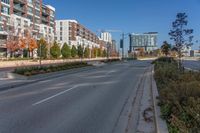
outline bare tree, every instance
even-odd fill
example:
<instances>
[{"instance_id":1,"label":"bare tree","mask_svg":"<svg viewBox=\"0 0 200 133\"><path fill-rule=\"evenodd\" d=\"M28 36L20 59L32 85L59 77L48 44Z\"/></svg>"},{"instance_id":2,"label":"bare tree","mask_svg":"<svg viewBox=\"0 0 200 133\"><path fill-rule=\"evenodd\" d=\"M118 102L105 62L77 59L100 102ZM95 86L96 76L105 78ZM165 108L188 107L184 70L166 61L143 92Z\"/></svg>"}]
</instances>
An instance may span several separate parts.
<instances>
[{"instance_id":1,"label":"bare tree","mask_svg":"<svg viewBox=\"0 0 200 133\"><path fill-rule=\"evenodd\" d=\"M173 23L172 21L172 30L170 30L169 34L171 37L170 39L174 41L175 42L175 46L178 51L179 63L180 66L180 62L182 55L182 49L185 47L190 47L192 45L192 41L193 37L191 34L193 33L193 29L187 29L186 27L188 23L188 19L187 21L188 15L187 17L186 13L179 13L176 15L176 19Z\"/></svg>"},{"instance_id":2,"label":"bare tree","mask_svg":"<svg viewBox=\"0 0 200 133\"><path fill-rule=\"evenodd\" d=\"M16 51L20 49L19 40L18 35L19 37L20 29L16 29L14 25L14 24L11 23L11 25L4 25L4 29L7 34L6 46L7 50L7 55L10 54L10 57L13 57L13 53L14 55Z\"/></svg>"}]
</instances>

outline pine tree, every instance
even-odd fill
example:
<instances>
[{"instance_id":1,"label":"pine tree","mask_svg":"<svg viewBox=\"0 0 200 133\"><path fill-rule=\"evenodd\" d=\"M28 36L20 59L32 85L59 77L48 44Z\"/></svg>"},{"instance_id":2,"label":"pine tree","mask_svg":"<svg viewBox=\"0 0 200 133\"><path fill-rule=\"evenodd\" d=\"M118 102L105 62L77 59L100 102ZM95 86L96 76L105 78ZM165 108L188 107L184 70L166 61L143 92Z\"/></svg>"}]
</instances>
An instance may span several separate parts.
<instances>
[{"instance_id":1,"label":"pine tree","mask_svg":"<svg viewBox=\"0 0 200 133\"><path fill-rule=\"evenodd\" d=\"M86 47L84 51L84 56L85 58L89 58L90 56L90 51L89 47Z\"/></svg>"},{"instance_id":2,"label":"pine tree","mask_svg":"<svg viewBox=\"0 0 200 133\"><path fill-rule=\"evenodd\" d=\"M108 56L107 55L106 49L104 49L102 55L104 57Z\"/></svg>"},{"instance_id":3,"label":"pine tree","mask_svg":"<svg viewBox=\"0 0 200 133\"><path fill-rule=\"evenodd\" d=\"M169 55L171 49L171 45L167 43L169 42L165 41L164 40L162 47L161 45L161 50L164 55L165 53L165 56Z\"/></svg>"},{"instance_id":4,"label":"pine tree","mask_svg":"<svg viewBox=\"0 0 200 133\"><path fill-rule=\"evenodd\" d=\"M38 56L43 58L47 58L47 45L48 45L46 41L42 38L38 41L38 47L37 52Z\"/></svg>"},{"instance_id":5,"label":"pine tree","mask_svg":"<svg viewBox=\"0 0 200 133\"><path fill-rule=\"evenodd\" d=\"M71 51L71 55L73 58L77 56L77 50L75 46L73 44Z\"/></svg>"},{"instance_id":6,"label":"pine tree","mask_svg":"<svg viewBox=\"0 0 200 133\"><path fill-rule=\"evenodd\" d=\"M71 50L69 45L66 44L68 43L64 43L63 48L62 46L61 53L63 58L70 58L71 54Z\"/></svg>"},{"instance_id":7,"label":"pine tree","mask_svg":"<svg viewBox=\"0 0 200 133\"><path fill-rule=\"evenodd\" d=\"M79 58L83 58L84 50L82 46L80 44L78 47L78 54Z\"/></svg>"},{"instance_id":8,"label":"pine tree","mask_svg":"<svg viewBox=\"0 0 200 133\"><path fill-rule=\"evenodd\" d=\"M51 47L50 52L52 57L57 59L58 58L61 56L61 51L58 43L56 42L53 43L55 44Z\"/></svg>"},{"instance_id":9,"label":"pine tree","mask_svg":"<svg viewBox=\"0 0 200 133\"><path fill-rule=\"evenodd\" d=\"M101 57L102 56L102 52L101 48L98 48L97 51L97 57Z\"/></svg>"}]
</instances>

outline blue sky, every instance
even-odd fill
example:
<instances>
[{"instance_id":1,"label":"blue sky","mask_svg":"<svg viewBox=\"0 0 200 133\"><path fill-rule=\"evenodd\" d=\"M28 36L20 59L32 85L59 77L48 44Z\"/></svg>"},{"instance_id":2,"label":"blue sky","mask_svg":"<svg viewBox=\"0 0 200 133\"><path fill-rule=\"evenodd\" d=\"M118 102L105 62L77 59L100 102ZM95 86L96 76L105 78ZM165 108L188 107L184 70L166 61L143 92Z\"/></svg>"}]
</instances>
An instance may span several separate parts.
<instances>
[{"instance_id":1,"label":"blue sky","mask_svg":"<svg viewBox=\"0 0 200 133\"><path fill-rule=\"evenodd\" d=\"M159 32L158 41L159 47L165 39L170 42L169 38L168 33L171 27L171 23L175 20L175 17L178 12L186 12L188 16L189 24L188 22L188 27L194 29L195 40L200 39L200 0L43 0L45 4L50 4L56 8L56 19L75 19L88 28L95 32L99 29L108 29L121 30L127 33L140 33L152 31L156 31ZM118 42L120 37L119 33L113 33L113 36ZM200 47L196 43L193 47L197 48ZM126 42L128 48L128 39Z\"/></svg>"}]
</instances>

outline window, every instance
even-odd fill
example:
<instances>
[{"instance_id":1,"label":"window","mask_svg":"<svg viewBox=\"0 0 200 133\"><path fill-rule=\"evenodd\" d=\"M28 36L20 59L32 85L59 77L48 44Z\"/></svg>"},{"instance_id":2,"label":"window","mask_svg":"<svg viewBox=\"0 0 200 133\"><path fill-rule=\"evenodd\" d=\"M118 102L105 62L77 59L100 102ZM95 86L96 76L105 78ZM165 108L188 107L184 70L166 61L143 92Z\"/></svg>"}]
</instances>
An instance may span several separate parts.
<instances>
[{"instance_id":1,"label":"window","mask_svg":"<svg viewBox=\"0 0 200 133\"><path fill-rule=\"evenodd\" d=\"M28 3L32 4L34 2L32 0L28 0Z\"/></svg>"},{"instance_id":2,"label":"window","mask_svg":"<svg viewBox=\"0 0 200 133\"><path fill-rule=\"evenodd\" d=\"M36 8L40 9L40 5L39 1L36 1L35 6Z\"/></svg>"},{"instance_id":3,"label":"window","mask_svg":"<svg viewBox=\"0 0 200 133\"><path fill-rule=\"evenodd\" d=\"M40 16L40 11L36 10L36 15L39 16Z\"/></svg>"},{"instance_id":4,"label":"window","mask_svg":"<svg viewBox=\"0 0 200 133\"><path fill-rule=\"evenodd\" d=\"M1 12L5 14L8 14L9 16L9 8L4 6L1 7Z\"/></svg>"},{"instance_id":5,"label":"window","mask_svg":"<svg viewBox=\"0 0 200 133\"><path fill-rule=\"evenodd\" d=\"M41 23L40 19L36 18L35 17L35 22L39 24Z\"/></svg>"},{"instance_id":6,"label":"window","mask_svg":"<svg viewBox=\"0 0 200 133\"><path fill-rule=\"evenodd\" d=\"M24 21L24 27L28 27L28 21Z\"/></svg>"},{"instance_id":7,"label":"window","mask_svg":"<svg viewBox=\"0 0 200 133\"><path fill-rule=\"evenodd\" d=\"M17 21L17 25L20 26L21 26L21 20L17 18L16 21Z\"/></svg>"},{"instance_id":8,"label":"window","mask_svg":"<svg viewBox=\"0 0 200 133\"><path fill-rule=\"evenodd\" d=\"M29 7L28 6L28 11L29 13L33 13L33 8Z\"/></svg>"},{"instance_id":9,"label":"window","mask_svg":"<svg viewBox=\"0 0 200 133\"><path fill-rule=\"evenodd\" d=\"M1 2L3 2L7 4L10 4L10 0L1 0Z\"/></svg>"},{"instance_id":10,"label":"window","mask_svg":"<svg viewBox=\"0 0 200 133\"><path fill-rule=\"evenodd\" d=\"M33 21L33 17L29 15L28 14L28 19L31 21Z\"/></svg>"}]
</instances>

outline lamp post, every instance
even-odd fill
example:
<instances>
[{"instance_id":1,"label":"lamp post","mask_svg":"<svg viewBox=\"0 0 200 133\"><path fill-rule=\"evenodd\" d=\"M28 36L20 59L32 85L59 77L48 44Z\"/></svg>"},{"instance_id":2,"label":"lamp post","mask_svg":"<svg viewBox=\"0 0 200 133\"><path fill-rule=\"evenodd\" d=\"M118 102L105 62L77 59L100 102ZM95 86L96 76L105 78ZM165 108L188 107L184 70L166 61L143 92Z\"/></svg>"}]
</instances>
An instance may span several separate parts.
<instances>
[{"instance_id":1,"label":"lamp post","mask_svg":"<svg viewBox=\"0 0 200 133\"><path fill-rule=\"evenodd\" d=\"M40 51L39 49L40 55L39 57L40 69L42 65L41 54L42 54L41 50L42 52L41 47L41 43L40 45L40 49L39 47Z\"/></svg>"},{"instance_id":2,"label":"lamp post","mask_svg":"<svg viewBox=\"0 0 200 133\"><path fill-rule=\"evenodd\" d=\"M110 44L111 43L107 42L107 60L109 60L110 54Z\"/></svg>"},{"instance_id":3,"label":"lamp post","mask_svg":"<svg viewBox=\"0 0 200 133\"><path fill-rule=\"evenodd\" d=\"M124 58L124 43L125 35L126 34L122 33L122 61Z\"/></svg>"}]
</instances>

